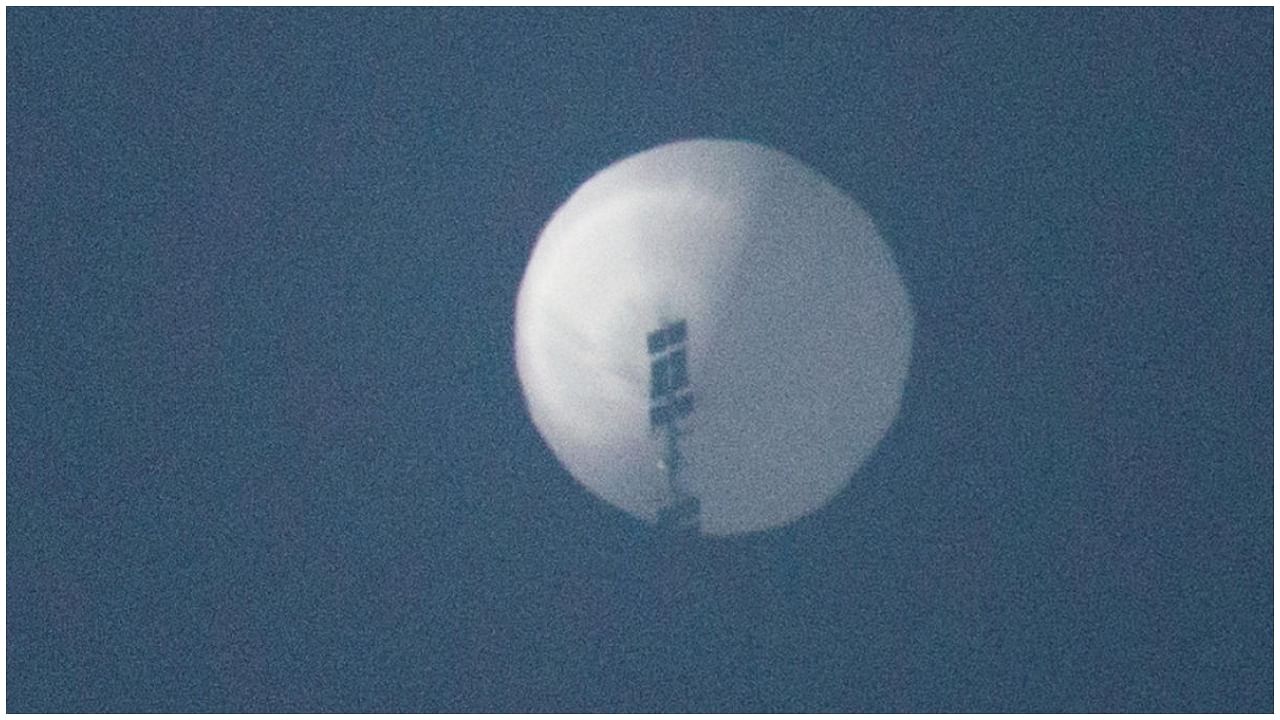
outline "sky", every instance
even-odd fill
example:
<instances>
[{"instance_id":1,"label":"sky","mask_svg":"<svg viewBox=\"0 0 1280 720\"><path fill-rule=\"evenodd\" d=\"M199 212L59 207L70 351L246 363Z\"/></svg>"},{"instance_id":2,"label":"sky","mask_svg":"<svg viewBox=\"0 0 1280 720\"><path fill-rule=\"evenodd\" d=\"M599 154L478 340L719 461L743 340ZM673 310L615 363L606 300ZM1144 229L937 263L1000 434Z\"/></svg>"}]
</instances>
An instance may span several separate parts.
<instances>
[{"instance_id":1,"label":"sky","mask_svg":"<svg viewBox=\"0 0 1280 720\"><path fill-rule=\"evenodd\" d=\"M8 711L841 712L878 711L1271 711L1273 707L1273 15L1271 10L308 10L7 8L7 699ZM516 288L540 228L577 185L615 160L663 143L700 136L754 141L790 153L855 197L877 222L911 295L916 331L901 412L885 440L829 506L784 528L723 540L674 541L587 493L558 463L527 416L512 357Z\"/></svg>"}]
</instances>

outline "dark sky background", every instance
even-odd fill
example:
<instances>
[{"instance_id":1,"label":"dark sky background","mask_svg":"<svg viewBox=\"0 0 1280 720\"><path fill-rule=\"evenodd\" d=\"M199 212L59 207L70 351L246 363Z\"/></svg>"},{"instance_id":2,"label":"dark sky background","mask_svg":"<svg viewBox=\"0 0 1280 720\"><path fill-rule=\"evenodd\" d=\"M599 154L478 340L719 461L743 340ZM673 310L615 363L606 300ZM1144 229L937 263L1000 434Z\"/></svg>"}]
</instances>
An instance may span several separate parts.
<instances>
[{"instance_id":1,"label":"dark sky background","mask_svg":"<svg viewBox=\"0 0 1280 720\"><path fill-rule=\"evenodd\" d=\"M1273 692L1273 74L1272 10L859 11L7 10L7 698L9 711L936 711L1271 711ZM892 247L917 313L912 365L900 417L882 445L829 507L786 528L736 539L676 544L583 491L559 465L526 415L512 357L512 311L523 268L540 227L575 187L606 164L663 142L701 136L754 140L793 154L860 199Z\"/></svg>"}]
</instances>

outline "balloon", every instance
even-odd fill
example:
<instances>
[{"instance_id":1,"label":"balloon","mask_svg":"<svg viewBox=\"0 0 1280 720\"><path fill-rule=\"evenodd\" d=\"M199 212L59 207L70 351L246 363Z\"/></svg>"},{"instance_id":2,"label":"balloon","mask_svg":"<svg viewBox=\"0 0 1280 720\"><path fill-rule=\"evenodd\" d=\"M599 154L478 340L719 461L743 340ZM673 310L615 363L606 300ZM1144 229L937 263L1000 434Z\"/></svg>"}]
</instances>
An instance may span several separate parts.
<instances>
[{"instance_id":1,"label":"balloon","mask_svg":"<svg viewBox=\"0 0 1280 720\"><path fill-rule=\"evenodd\" d=\"M578 482L617 508L652 522L677 499L663 464L669 440L678 448L680 484L701 503L697 520L704 535L729 535L781 526L822 507L841 490L886 433L897 413L909 362L913 321L908 297L889 251L868 216L854 201L813 170L784 153L743 141L693 140L664 145L621 160L590 178L554 213L535 245L517 295L514 357L530 415L546 443ZM671 407L672 387L684 395L686 406Z\"/></svg>"}]
</instances>

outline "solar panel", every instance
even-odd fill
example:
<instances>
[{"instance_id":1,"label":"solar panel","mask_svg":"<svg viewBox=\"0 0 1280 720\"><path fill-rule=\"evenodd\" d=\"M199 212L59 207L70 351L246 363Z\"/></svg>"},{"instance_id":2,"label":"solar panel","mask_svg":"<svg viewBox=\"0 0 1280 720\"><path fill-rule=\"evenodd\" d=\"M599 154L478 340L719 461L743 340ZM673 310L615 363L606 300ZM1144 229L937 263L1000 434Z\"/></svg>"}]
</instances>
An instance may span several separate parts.
<instances>
[{"instance_id":1,"label":"solar panel","mask_svg":"<svg viewBox=\"0 0 1280 720\"><path fill-rule=\"evenodd\" d=\"M693 401L692 394L686 393L670 399L670 401L652 406L650 410L650 420L652 426L659 427L671 424L677 420L691 414L693 410Z\"/></svg>"},{"instance_id":2,"label":"solar panel","mask_svg":"<svg viewBox=\"0 0 1280 720\"><path fill-rule=\"evenodd\" d=\"M650 421L653 427L671 427L678 420L692 413L693 407L691 393L687 392L689 381L687 354L684 344L687 337L687 321L678 320L648 334L647 343L651 357L651 376L650 395L652 402L650 410Z\"/></svg>"},{"instance_id":3,"label":"solar panel","mask_svg":"<svg viewBox=\"0 0 1280 720\"><path fill-rule=\"evenodd\" d=\"M668 324L661 328L648 334L647 339L649 354L657 354L672 346L685 342L687 335L687 321L682 320Z\"/></svg>"},{"instance_id":4,"label":"solar panel","mask_svg":"<svg viewBox=\"0 0 1280 720\"><path fill-rule=\"evenodd\" d=\"M647 338L648 350L650 354L656 354L662 351L666 346L666 333L665 329L659 329L648 334Z\"/></svg>"},{"instance_id":5,"label":"solar panel","mask_svg":"<svg viewBox=\"0 0 1280 720\"><path fill-rule=\"evenodd\" d=\"M657 400L684 388L689 385L687 366L686 353L683 348L678 348L670 353L656 358L651 364L651 398Z\"/></svg>"},{"instance_id":6,"label":"solar panel","mask_svg":"<svg viewBox=\"0 0 1280 720\"><path fill-rule=\"evenodd\" d=\"M647 345L651 357L650 422L652 427L664 433L666 442L660 467L665 471L674 500L659 511L659 524L671 529L683 531L696 530L699 522L700 506L698 499L683 489L678 480L683 463L678 445L678 438L681 433L676 422L693 412L693 398L689 388L688 360L685 345L688 324L682 319L647 334Z\"/></svg>"}]
</instances>

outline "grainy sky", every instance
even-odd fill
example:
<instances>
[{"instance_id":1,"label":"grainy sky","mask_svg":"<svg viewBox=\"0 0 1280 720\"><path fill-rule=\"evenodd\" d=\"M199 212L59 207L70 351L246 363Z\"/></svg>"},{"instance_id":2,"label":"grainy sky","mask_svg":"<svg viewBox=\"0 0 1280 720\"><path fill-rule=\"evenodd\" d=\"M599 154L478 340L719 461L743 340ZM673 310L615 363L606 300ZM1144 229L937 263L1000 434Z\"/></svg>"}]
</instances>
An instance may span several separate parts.
<instances>
[{"instance_id":1,"label":"grainy sky","mask_svg":"<svg viewBox=\"0 0 1280 720\"><path fill-rule=\"evenodd\" d=\"M1273 689L1272 10L831 11L189 10L7 9L7 698L9 711L936 711L1271 711ZM885 442L831 506L786 528L733 540L667 546L651 529L588 495L559 466L526 416L512 359L512 309L523 266L541 225L579 183L617 158L672 140L703 136L753 140L793 154L860 199L893 249L916 310L915 346L902 412Z\"/></svg>"}]
</instances>

